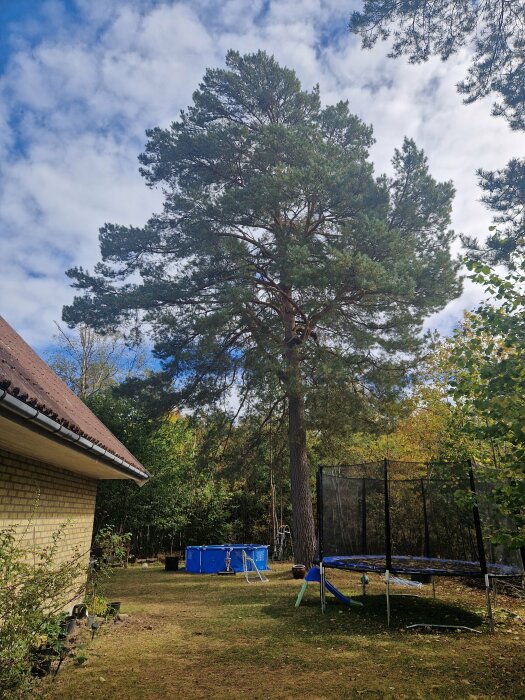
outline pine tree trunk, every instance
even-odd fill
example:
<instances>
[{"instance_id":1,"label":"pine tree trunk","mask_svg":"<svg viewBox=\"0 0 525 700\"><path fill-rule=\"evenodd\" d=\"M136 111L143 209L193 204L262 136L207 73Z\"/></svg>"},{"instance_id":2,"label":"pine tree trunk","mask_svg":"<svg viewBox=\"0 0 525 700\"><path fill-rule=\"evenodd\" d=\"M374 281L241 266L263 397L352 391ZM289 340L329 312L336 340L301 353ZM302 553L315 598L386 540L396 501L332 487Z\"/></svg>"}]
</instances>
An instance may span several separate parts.
<instances>
[{"instance_id":1,"label":"pine tree trunk","mask_svg":"<svg viewBox=\"0 0 525 700\"><path fill-rule=\"evenodd\" d=\"M289 409L289 438L290 460L291 492L295 563L303 564L309 568L312 564L315 552L315 530L309 479L309 471L307 458L304 401L303 393L288 396Z\"/></svg>"},{"instance_id":2,"label":"pine tree trunk","mask_svg":"<svg viewBox=\"0 0 525 700\"><path fill-rule=\"evenodd\" d=\"M287 380L288 414L288 432L290 463L292 518L292 527L294 546L294 562L310 567L315 554L315 528L310 487L307 453L304 397L299 354L296 342L297 338L295 326L295 311L290 301L292 292L291 288L285 288L283 298L283 317L285 329L285 340L287 347L285 354Z\"/></svg>"}]
</instances>

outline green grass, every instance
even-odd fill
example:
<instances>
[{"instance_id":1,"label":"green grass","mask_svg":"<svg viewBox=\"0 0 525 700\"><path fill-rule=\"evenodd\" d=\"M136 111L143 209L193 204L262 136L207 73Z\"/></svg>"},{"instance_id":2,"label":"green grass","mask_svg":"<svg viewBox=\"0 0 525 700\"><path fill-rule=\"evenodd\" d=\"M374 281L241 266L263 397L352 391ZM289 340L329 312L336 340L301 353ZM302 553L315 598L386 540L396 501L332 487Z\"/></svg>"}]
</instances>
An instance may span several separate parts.
<instances>
[{"instance_id":1,"label":"green grass","mask_svg":"<svg viewBox=\"0 0 525 700\"><path fill-rule=\"evenodd\" d=\"M392 629L386 629L384 583L372 576L364 609L348 608L330 600L323 616L318 605L318 584L311 584L300 609L293 609L300 582L292 580L289 565L279 565L269 574L270 582L247 584L241 574L230 578L164 572L160 567L118 570L107 593L110 599L122 601L122 611L131 614L125 622L105 626L89 646L87 661L80 666L68 659L54 682L47 682L44 691L47 698L179 698L395 698L525 698L525 608L522 601L500 596L496 613L496 634L488 634L484 619L484 593L452 580L437 579L437 601L433 601L426 585L423 598L397 597L392 598ZM419 621L462 624L479 628L483 634L405 632L404 625ZM329 578L346 593L361 601L358 575L329 571Z\"/></svg>"}]
</instances>

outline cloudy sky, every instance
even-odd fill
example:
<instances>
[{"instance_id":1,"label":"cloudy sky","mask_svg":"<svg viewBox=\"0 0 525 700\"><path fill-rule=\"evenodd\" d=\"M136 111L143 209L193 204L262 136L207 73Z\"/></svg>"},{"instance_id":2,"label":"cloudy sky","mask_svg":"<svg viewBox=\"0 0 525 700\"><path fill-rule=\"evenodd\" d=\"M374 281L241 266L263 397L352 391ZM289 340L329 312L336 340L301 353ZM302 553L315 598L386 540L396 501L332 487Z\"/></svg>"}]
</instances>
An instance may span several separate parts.
<instances>
[{"instance_id":1,"label":"cloudy sky","mask_svg":"<svg viewBox=\"0 0 525 700\"><path fill-rule=\"evenodd\" d=\"M378 172L389 171L392 152L407 134L426 150L434 177L454 180L457 190L452 224L456 230L483 237L491 218L480 202L474 169L503 167L511 157L525 153L525 136L511 132L504 121L490 117L490 100L465 107L453 86L463 76L470 57L465 53L444 64L437 60L416 67L386 58L387 46L379 45L371 52L362 52L357 38L347 33L349 13L362 4L357 0L71 0L0 0L0 313L40 352L48 346L63 305L74 296L63 271L76 264L90 269L98 259L98 228L106 222L140 225L160 206L160 194L147 188L138 173L137 156L144 147L146 128L169 124L188 103L207 66L220 66L229 47L248 53L262 48L296 71L306 89L319 82L324 104L348 98L352 110L374 127L377 142L371 153ZM480 292L468 284L464 295L427 323L448 333L465 308L474 306Z\"/></svg>"}]
</instances>

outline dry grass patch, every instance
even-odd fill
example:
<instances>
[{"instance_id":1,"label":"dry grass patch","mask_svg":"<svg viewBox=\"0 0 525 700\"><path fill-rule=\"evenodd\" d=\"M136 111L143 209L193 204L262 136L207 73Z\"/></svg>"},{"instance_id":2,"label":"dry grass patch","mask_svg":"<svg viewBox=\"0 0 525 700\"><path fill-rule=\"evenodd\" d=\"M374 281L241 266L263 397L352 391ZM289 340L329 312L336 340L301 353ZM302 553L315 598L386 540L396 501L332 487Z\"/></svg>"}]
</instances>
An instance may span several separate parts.
<instances>
[{"instance_id":1,"label":"dry grass patch","mask_svg":"<svg viewBox=\"0 0 525 700\"><path fill-rule=\"evenodd\" d=\"M45 687L48 700L84 697L97 698L155 699L167 697L208 698L359 698L428 698L525 698L525 607L516 600L500 596L496 613L497 633L490 636L484 624L484 593L452 580L438 580L436 603L425 589L424 598L396 597L393 601L393 629L386 630L384 584L373 576L363 609L347 608L333 602L322 616L318 604L318 586L311 584L304 603L297 611L293 607L300 583L291 578L288 565L279 565L269 574L269 584L247 584L242 576L225 578L165 572L159 568L121 570L116 574L107 595L122 602L122 611L131 615L125 623L105 626L90 646L87 663L77 667L72 660L65 663L55 682ZM417 634L404 631L404 624L420 620L453 622L478 626L483 635L448 633ZM330 571L330 579L345 592L360 600L359 576Z\"/></svg>"}]
</instances>

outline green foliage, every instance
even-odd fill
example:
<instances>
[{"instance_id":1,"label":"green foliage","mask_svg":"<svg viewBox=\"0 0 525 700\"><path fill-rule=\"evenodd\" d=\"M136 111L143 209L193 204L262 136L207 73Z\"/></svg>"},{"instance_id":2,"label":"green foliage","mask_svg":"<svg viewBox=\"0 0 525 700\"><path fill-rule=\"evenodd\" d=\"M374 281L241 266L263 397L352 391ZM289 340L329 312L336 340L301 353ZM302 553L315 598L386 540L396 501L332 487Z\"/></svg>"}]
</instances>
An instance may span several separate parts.
<instances>
[{"instance_id":1,"label":"green foliage","mask_svg":"<svg viewBox=\"0 0 525 700\"><path fill-rule=\"evenodd\" d=\"M521 545L525 544L525 430L525 264L522 259L516 270L503 277L481 262L471 262L472 279L483 286L491 299L481 304L475 313L468 315L468 324L457 331L452 358L454 365L451 381L452 394L464 416L464 431L490 447L490 453L476 456L501 483L495 495L499 505L518 525L518 536L513 536L511 531L500 535Z\"/></svg>"},{"instance_id":2,"label":"green foliage","mask_svg":"<svg viewBox=\"0 0 525 700\"><path fill-rule=\"evenodd\" d=\"M98 531L95 540L95 545L100 551L100 558L103 563L112 566L124 566L127 562L131 538L131 533L121 534L116 533L110 526L106 526Z\"/></svg>"},{"instance_id":3,"label":"green foliage","mask_svg":"<svg viewBox=\"0 0 525 700\"><path fill-rule=\"evenodd\" d=\"M151 407L149 411L140 401L118 395L110 387L104 391L86 398L85 403L108 428L111 432L115 434L137 458L141 462L147 459L149 437L160 423L151 417Z\"/></svg>"},{"instance_id":4,"label":"green foliage","mask_svg":"<svg viewBox=\"0 0 525 700\"><path fill-rule=\"evenodd\" d=\"M105 526L111 526L113 535L129 531L133 533L131 547L135 553L146 555L172 549L183 543L196 543L211 542L217 538L226 540L233 536L229 516L230 489L217 471L214 456L217 446L216 438L210 446L205 425L172 412L162 420L153 420L130 399L107 392L90 401L89 405L114 433L146 466L152 477L140 490L134 483L119 481L102 482L98 487L95 520L95 528L100 537Z\"/></svg>"},{"instance_id":5,"label":"green foliage","mask_svg":"<svg viewBox=\"0 0 525 700\"><path fill-rule=\"evenodd\" d=\"M473 60L466 79L458 85L459 91L465 95L465 102L470 103L494 92L502 101L494 104L492 115L505 117L513 130L525 130L525 63L524 59L525 35L525 0L481 0L477 2L466 2L462 0L431 0L423 2L384 0L365 0L363 10L352 14L350 28L362 37L363 47L370 48L380 39L385 40L393 36L393 46L389 56L396 57L407 54L411 63L425 62L431 55L439 55L444 61L470 42L474 49ZM497 171L478 170L479 182L483 192L482 201L495 212L493 232L482 246L472 237L466 236L461 237L471 256L481 261L512 265L513 255L521 256L525 250L525 159L513 158L505 168Z\"/></svg>"},{"instance_id":6,"label":"green foliage","mask_svg":"<svg viewBox=\"0 0 525 700\"><path fill-rule=\"evenodd\" d=\"M103 588L114 571L114 567L123 566L127 564L132 537L131 533L121 534L116 533L110 525L100 529L95 536L94 544L97 555L95 560L91 561L89 568L84 601L90 615L105 616L107 612L107 602L102 593Z\"/></svg>"},{"instance_id":7,"label":"green foliage","mask_svg":"<svg viewBox=\"0 0 525 700\"><path fill-rule=\"evenodd\" d=\"M81 649L77 650L74 656L74 661L77 666L81 666L88 660L88 656L86 650L84 649Z\"/></svg>"},{"instance_id":8,"label":"green foliage","mask_svg":"<svg viewBox=\"0 0 525 700\"><path fill-rule=\"evenodd\" d=\"M258 542L273 544L275 522L273 508L277 522L291 525L290 482L287 460L287 440L286 429L281 413L276 415L261 406L233 425L222 416L216 414L213 427L209 425L207 433L212 435L215 446L209 444L206 450L202 449L198 460L209 459L212 454L218 473L228 482L231 495L229 510L234 542Z\"/></svg>"},{"instance_id":9,"label":"green foliage","mask_svg":"<svg viewBox=\"0 0 525 700\"><path fill-rule=\"evenodd\" d=\"M518 264L525 251L525 159L516 158L511 160L504 169L493 171L478 170L479 183L483 191L482 201L495 213L494 219L494 225L490 227L490 233L483 248L474 240L468 237L463 237L463 241L469 250L470 256L480 262L495 264L504 263L511 269L515 267L514 258Z\"/></svg>"},{"instance_id":10,"label":"green foliage","mask_svg":"<svg viewBox=\"0 0 525 700\"><path fill-rule=\"evenodd\" d=\"M470 103L495 92L503 102L494 104L493 114L504 116L513 129L525 129L525 102L523 88L525 77L525 65L523 59L523 50L525 43L525 2L521 0L482 0L475 2L460 0L429 0L425 2L414 2L410 0L365 0L362 11L353 13L350 22L350 30L361 35L364 48L370 48L379 40L385 40L393 36L393 45L389 55L393 57L407 55L411 63L419 63L427 60L432 55L438 55L443 61L462 49L469 42L474 50L472 63L465 80L458 84L458 91L465 95L465 102Z\"/></svg>"},{"instance_id":11,"label":"green foliage","mask_svg":"<svg viewBox=\"0 0 525 700\"><path fill-rule=\"evenodd\" d=\"M52 544L46 547L34 550L25 545L20 536L11 529L0 530L0 686L2 698L15 698L30 688L32 665L38 662L38 649L49 646L59 653L62 643L59 638L60 613L68 603L77 596L83 584L82 579L85 573L79 559L79 553L75 552L65 561L57 561L58 550L63 546L65 526L54 532Z\"/></svg>"}]
</instances>

